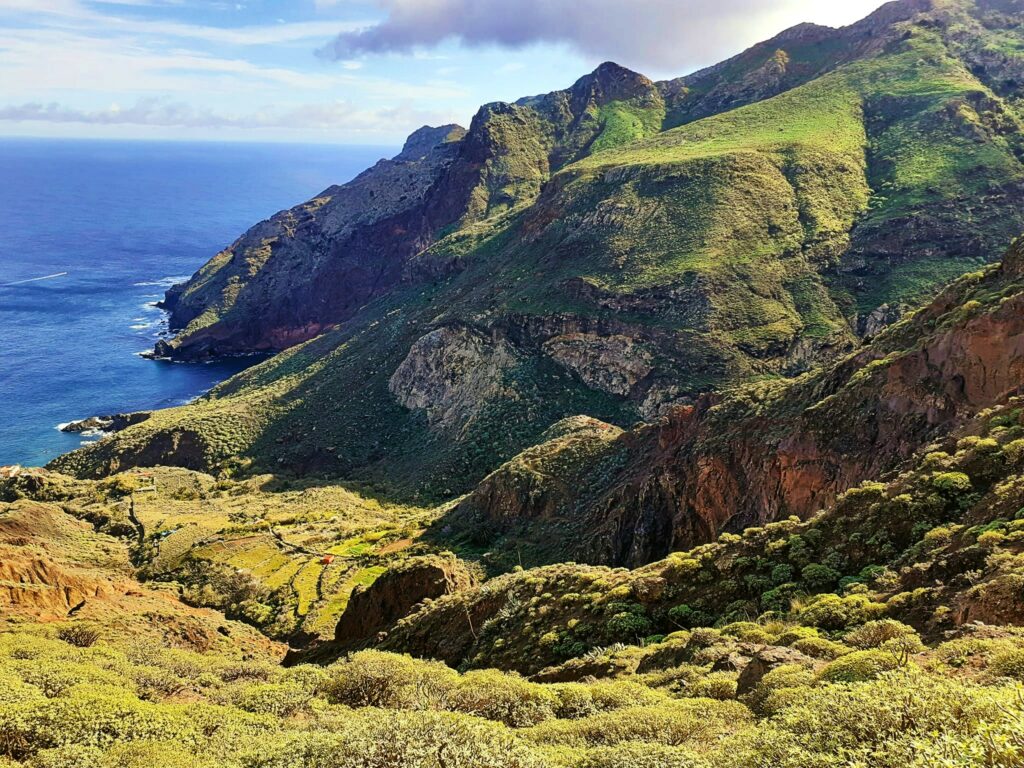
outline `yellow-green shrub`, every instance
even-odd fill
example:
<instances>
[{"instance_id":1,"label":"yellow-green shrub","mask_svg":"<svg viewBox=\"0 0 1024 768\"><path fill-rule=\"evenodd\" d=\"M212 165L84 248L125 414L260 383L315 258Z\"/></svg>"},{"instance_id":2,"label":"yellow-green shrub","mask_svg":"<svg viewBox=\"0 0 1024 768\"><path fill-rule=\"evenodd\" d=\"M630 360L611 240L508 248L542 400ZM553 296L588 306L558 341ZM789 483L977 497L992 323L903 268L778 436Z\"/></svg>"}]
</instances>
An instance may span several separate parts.
<instances>
[{"instance_id":1,"label":"yellow-green shrub","mask_svg":"<svg viewBox=\"0 0 1024 768\"><path fill-rule=\"evenodd\" d=\"M900 664L898 657L886 651L878 650L864 650L850 653L833 661L821 671L819 677L822 681L837 683L861 682L871 680L886 672L892 671L898 668Z\"/></svg>"},{"instance_id":2,"label":"yellow-green shrub","mask_svg":"<svg viewBox=\"0 0 1024 768\"><path fill-rule=\"evenodd\" d=\"M450 696L449 708L503 723L511 727L525 727L538 724L554 717L558 702L557 694L547 686L531 683L515 675L493 670L467 672Z\"/></svg>"}]
</instances>

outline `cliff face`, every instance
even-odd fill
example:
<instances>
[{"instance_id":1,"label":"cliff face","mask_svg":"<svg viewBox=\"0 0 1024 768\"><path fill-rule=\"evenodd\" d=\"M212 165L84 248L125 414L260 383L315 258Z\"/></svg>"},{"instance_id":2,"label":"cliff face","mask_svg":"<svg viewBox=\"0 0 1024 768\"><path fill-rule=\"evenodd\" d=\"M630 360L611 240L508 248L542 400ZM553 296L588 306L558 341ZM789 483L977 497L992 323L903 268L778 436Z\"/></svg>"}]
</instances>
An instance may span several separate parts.
<instances>
[{"instance_id":1,"label":"cliff face","mask_svg":"<svg viewBox=\"0 0 1024 768\"><path fill-rule=\"evenodd\" d=\"M435 129L425 128L411 135L402 152L392 160L383 160L346 185L331 187L312 200L255 226L185 283L171 288L163 303L170 312L170 326L180 334L170 342L160 342L154 351L157 356L190 359L251 351L282 349L318 335L328 326L349 316L360 306L398 280L403 260L423 247L433 228L444 226L457 216L457 210L436 210L426 205L426 195L455 160L464 130L455 125Z\"/></svg>"},{"instance_id":2,"label":"cliff face","mask_svg":"<svg viewBox=\"0 0 1024 768\"><path fill-rule=\"evenodd\" d=\"M338 651L357 649L376 641L378 633L389 628L400 619L407 615L420 603L472 588L477 584L463 563L453 556L412 558L395 568L389 570L368 587L357 589L353 594L336 628L333 646Z\"/></svg>"}]
</instances>

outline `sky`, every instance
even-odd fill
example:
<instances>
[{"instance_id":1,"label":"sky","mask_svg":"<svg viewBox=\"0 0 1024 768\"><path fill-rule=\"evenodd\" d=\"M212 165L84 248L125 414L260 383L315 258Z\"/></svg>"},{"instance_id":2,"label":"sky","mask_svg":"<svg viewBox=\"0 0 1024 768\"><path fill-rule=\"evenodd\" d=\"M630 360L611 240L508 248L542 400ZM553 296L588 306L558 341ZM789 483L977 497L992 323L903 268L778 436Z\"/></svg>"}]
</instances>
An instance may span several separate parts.
<instances>
[{"instance_id":1,"label":"sky","mask_svg":"<svg viewBox=\"0 0 1024 768\"><path fill-rule=\"evenodd\" d=\"M0 136L265 141L398 145L416 127L454 122L466 125L481 104L563 89L606 59L659 79L677 77L717 62L804 20L834 26L852 23L882 4L875 0L426 0L0 0Z\"/></svg>"}]
</instances>

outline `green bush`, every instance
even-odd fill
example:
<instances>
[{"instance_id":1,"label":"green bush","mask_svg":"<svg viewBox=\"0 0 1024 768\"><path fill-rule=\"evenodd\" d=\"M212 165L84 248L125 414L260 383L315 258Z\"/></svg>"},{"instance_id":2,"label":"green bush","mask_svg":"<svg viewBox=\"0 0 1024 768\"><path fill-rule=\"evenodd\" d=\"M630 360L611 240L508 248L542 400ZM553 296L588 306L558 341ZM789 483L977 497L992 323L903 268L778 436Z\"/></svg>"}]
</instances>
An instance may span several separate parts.
<instances>
[{"instance_id":1,"label":"green bush","mask_svg":"<svg viewBox=\"0 0 1024 768\"><path fill-rule=\"evenodd\" d=\"M444 664L414 660L410 657L387 654L376 651L360 651L331 666L328 670L330 677L323 690L329 701L354 707L380 707L398 709L427 709L444 700L457 684L457 675Z\"/></svg>"},{"instance_id":2,"label":"green bush","mask_svg":"<svg viewBox=\"0 0 1024 768\"><path fill-rule=\"evenodd\" d=\"M735 699L737 691L737 681L735 673L723 672L712 672L694 682L686 691L687 696L724 700Z\"/></svg>"},{"instance_id":3,"label":"green bush","mask_svg":"<svg viewBox=\"0 0 1024 768\"><path fill-rule=\"evenodd\" d=\"M775 695L782 691L802 690L814 684L815 676L813 672L805 667L798 665L782 665L768 672L751 692L743 698L744 702L760 715L773 715L791 702L781 700Z\"/></svg>"},{"instance_id":4,"label":"green bush","mask_svg":"<svg viewBox=\"0 0 1024 768\"><path fill-rule=\"evenodd\" d=\"M911 636L916 636L916 630L898 621L889 619L870 621L848 633L843 639L846 644L862 650L866 649L879 648L889 641L899 638Z\"/></svg>"},{"instance_id":5,"label":"green bush","mask_svg":"<svg viewBox=\"0 0 1024 768\"><path fill-rule=\"evenodd\" d=\"M801 569L801 578L810 587L816 589L820 589L835 585L839 578L840 574L833 569L821 564L810 564Z\"/></svg>"},{"instance_id":6,"label":"green bush","mask_svg":"<svg viewBox=\"0 0 1024 768\"><path fill-rule=\"evenodd\" d=\"M687 629L707 626L713 623L714 619L711 615L700 610L694 609L690 605L683 604L671 608L668 612L669 619L676 625Z\"/></svg>"},{"instance_id":7,"label":"green bush","mask_svg":"<svg viewBox=\"0 0 1024 768\"><path fill-rule=\"evenodd\" d=\"M590 746L608 746L637 741L673 746L706 743L751 722L750 710L737 702L714 701L707 699L691 699L671 702L655 707L641 707L629 708L577 720L551 720L528 730L525 734L535 743L583 748Z\"/></svg>"},{"instance_id":8,"label":"green bush","mask_svg":"<svg viewBox=\"0 0 1024 768\"><path fill-rule=\"evenodd\" d=\"M872 602L867 595L858 594L841 597L832 593L816 596L796 612L800 622L828 630L843 630L882 617L886 610L886 605Z\"/></svg>"},{"instance_id":9,"label":"green bush","mask_svg":"<svg viewBox=\"0 0 1024 768\"><path fill-rule=\"evenodd\" d=\"M515 675L492 670L468 672L462 677L450 698L450 708L518 728L535 725L554 717L559 702L556 693L549 687L529 682Z\"/></svg>"},{"instance_id":10,"label":"green bush","mask_svg":"<svg viewBox=\"0 0 1024 768\"><path fill-rule=\"evenodd\" d=\"M851 652L850 648L843 644L820 637L811 637L798 640L791 645L794 649L812 658L832 660Z\"/></svg>"},{"instance_id":11,"label":"green bush","mask_svg":"<svg viewBox=\"0 0 1024 768\"><path fill-rule=\"evenodd\" d=\"M964 473L958 472L943 472L935 475L932 479L932 487L944 495L951 497L961 495L970 492L972 488L970 477Z\"/></svg>"},{"instance_id":12,"label":"green bush","mask_svg":"<svg viewBox=\"0 0 1024 768\"><path fill-rule=\"evenodd\" d=\"M879 650L863 650L844 655L831 662L821 671L819 678L826 682L841 683L862 682L872 680L882 674L899 668L900 661L898 656L890 652Z\"/></svg>"},{"instance_id":13,"label":"green bush","mask_svg":"<svg viewBox=\"0 0 1024 768\"><path fill-rule=\"evenodd\" d=\"M995 653L988 666L989 673L999 677L1007 677L1024 681L1024 648L1017 648L1010 650L1005 650Z\"/></svg>"},{"instance_id":14,"label":"green bush","mask_svg":"<svg viewBox=\"0 0 1024 768\"><path fill-rule=\"evenodd\" d=\"M703 768L709 764L693 750L682 747L674 747L644 743L628 742L611 747L601 747L590 750L573 768Z\"/></svg>"},{"instance_id":15,"label":"green bush","mask_svg":"<svg viewBox=\"0 0 1024 768\"><path fill-rule=\"evenodd\" d=\"M289 717L301 711L309 702L311 697L308 691L298 684L290 683L254 683L245 685L232 696L232 703L242 710L253 713L271 715L278 717Z\"/></svg>"}]
</instances>

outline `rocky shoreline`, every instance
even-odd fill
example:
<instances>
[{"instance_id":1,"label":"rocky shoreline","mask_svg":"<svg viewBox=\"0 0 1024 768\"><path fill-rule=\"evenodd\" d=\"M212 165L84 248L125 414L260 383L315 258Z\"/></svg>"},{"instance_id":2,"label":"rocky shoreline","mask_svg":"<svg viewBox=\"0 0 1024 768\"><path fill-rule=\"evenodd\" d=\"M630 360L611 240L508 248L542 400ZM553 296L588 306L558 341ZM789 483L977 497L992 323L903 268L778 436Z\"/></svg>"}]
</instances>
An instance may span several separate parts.
<instances>
[{"instance_id":1,"label":"rocky shoreline","mask_svg":"<svg viewBox=\"0 0 1024 768\"><path fill-rule=\"evenodd\" d=\"M136 424L146 421L150 418L152 412L135 412L101 416L91 416L85 419L70 422L59 427L60 432L71 433L93 433L97 432L108 433L118 432Z\"/></svg>"}]
</instances>

